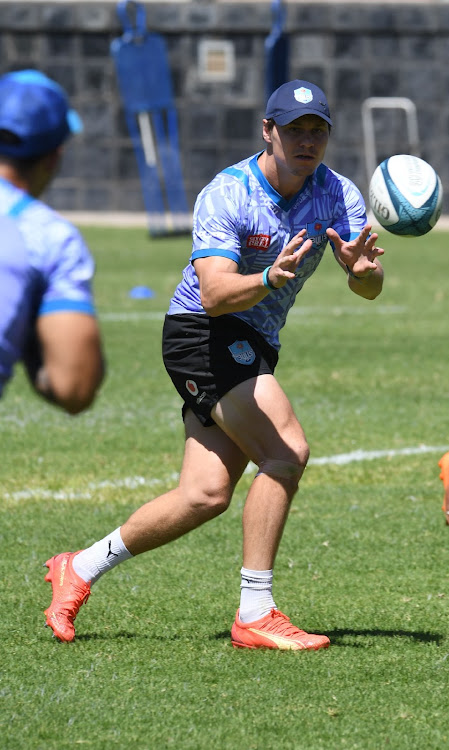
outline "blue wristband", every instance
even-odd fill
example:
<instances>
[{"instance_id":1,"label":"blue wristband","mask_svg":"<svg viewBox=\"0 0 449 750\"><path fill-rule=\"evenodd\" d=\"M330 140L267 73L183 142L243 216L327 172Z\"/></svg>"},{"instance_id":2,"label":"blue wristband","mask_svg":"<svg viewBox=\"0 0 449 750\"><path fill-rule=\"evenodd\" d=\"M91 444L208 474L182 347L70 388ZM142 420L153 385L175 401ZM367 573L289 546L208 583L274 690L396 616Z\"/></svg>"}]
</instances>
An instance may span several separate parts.
<instances>
[{"instance_id":1,"label":"blue wristband","mask_svg":"<svg viewBox=\"0 0 449 750\"><path fill-rule=\"evenodd\" d=\"M265 269L263 273L263 283L265 287L271 291L276 289L276 288L270 281L268 276L269 272L269 271L272 267L271 265L266 268Z\"/></svg>"}]
</instances>

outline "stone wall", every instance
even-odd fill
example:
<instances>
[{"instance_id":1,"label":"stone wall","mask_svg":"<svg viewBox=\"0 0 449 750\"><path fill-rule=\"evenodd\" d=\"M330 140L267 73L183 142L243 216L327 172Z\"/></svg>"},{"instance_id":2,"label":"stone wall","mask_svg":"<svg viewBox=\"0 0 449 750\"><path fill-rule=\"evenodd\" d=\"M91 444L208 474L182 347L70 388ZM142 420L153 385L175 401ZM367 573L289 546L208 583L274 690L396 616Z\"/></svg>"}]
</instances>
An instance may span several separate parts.
<instances>
[{"instance_id":1,"label":"stone wall","mask_svg":"<svg viewBox=\"0 0 449 750\"><path fill-rule=\"evenodd\" d=\"M326 163L356 181L366 198L368 180L364 151L361 104L367 97L408 97L416 104L422 156L437 168L446 190L445 213L449 207L449 154L448 141L449 107L449 4L438 2L415 3L293 2L287 2L287 29L290 39L290 77L312 80L327 91L334 122ZM116 12L116 3L91 2L0 2L0 72L27 67L38 67L65 86L84 121L86 131L68 146L63 168L46 198L60 210L143 211L144 207L137 166L125 122L113 64L109 51L111 40L123 34ZM271 3L195 1L191 2L145 2L148 30L161 33L166 40L176 96L185 182L190 209L199 190L218 170L262 148L260 123L264 108L264 42L271 25ZM235 57L235 77L230 81L204 82L198 64L198 47L203 40L232 41ZM403 111L379 110L375 119L378 161L390 154L409 151Z\"/></svg>"}]
</instances>

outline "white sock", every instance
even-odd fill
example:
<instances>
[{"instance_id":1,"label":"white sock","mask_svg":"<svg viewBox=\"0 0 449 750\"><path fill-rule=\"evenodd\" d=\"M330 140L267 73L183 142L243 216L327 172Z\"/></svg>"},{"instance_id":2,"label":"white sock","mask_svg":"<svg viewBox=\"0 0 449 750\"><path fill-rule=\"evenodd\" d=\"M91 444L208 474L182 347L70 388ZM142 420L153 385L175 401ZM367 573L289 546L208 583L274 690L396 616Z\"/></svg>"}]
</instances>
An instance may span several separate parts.
<instances>
[{"instance_id":1,"label":"white sock","mask_svg":"<svg viewBox=\"0 0 449 750\"><path fill-rule=\"evenodd\" d=\"M122 540L119 527L114 531L103 539L95 543L90 547L82 551L73 558L73 567L78 576L82 578L85 582L95 583L103 574L117 565L133 556L125 546Z\"/></svg>"},{"instance_id":2,"label":"white sock","mask_svg":"<svg viewBox=\"0 0 449 750\"><path fill-rule=\"evenodd\" d=\"M277 609L272 594L273 570L261 571L257 571L241 568L241 592L239 617L242 622L252 622L261 618L268 614L273 608Z\"/></svg>"}]
</instances>

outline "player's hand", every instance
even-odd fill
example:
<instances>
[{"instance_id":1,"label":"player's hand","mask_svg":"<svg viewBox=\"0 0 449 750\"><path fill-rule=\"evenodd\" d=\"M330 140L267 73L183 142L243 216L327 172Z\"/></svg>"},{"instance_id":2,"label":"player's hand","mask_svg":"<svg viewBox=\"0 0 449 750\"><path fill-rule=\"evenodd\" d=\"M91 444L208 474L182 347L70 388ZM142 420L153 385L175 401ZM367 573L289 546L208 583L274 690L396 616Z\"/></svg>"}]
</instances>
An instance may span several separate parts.
<instances>
[{"instance_id":1,"label":"player's hand","mask_svg":"<svg viewBox=\"0 0 449 750\"><path fill-rule=\"evenodd\" d=\"M371 226L366 225L358 237L348 242L343 241L337 232L331 228L327 229L326 233L328 237L332 242L335 248L335 253L339 261L350 269L354 275L359 278L363 278L370 275L377 267L375 260L377 257L384 254L384 250L376 246L378 236L377 232L370 235Z\"/></svg>"},{"instance_id":2,"label":"player's hand","mask_svg":"<svg viewBox=\"0 0 449 750\"><path fill-rule=\"evenodd\" d=\"M280 253L273 264L269 272L269 278L274 287L279 288L283 287L289 279L294 278L297 267L312 246L312 240L305 239L306 229L302 229L298 234L293 237Z\"/></svg>"}]
</instances>

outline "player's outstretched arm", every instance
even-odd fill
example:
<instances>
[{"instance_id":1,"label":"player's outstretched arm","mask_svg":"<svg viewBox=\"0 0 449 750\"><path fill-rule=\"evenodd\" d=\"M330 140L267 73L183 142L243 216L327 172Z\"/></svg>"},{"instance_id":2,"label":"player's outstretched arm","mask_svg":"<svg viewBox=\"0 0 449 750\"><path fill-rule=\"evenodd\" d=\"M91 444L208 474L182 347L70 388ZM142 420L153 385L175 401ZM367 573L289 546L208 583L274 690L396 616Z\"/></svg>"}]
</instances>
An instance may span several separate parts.
<instances>
[{"instance_id":1,"label":"player's outstretched arm","mask_svg":"<svg viewBox=\"0 0 449 750\"><path fill-rule=\"evenodd\" d=\"M102 353L100 333L96 319L92 316L81 313L64 311L41 316L36 323L36 336L30 342L24 357L24 364L29 378L36 392L47 400L59 406L70 414L77 414L88 408L93 401L104 376L104 361Z\"/></svg>"},{"instance_id":2,"label":"player's outstretched arm","mask_svg":"<svg viewBox=\"0 0 449 750\"><path fill-rule=\"evenodd\" d=\"M370 234L371 227L367 224L358 237L346 243L334 229L328 228L327 235L335 247L335 258L347 275L349 288L358 295L367 299L374 299L380 294L383 284L383 269L378 257L384 254L384 250L375 245L378 238L377 233Z\"/></svg>"}]
</instances>

